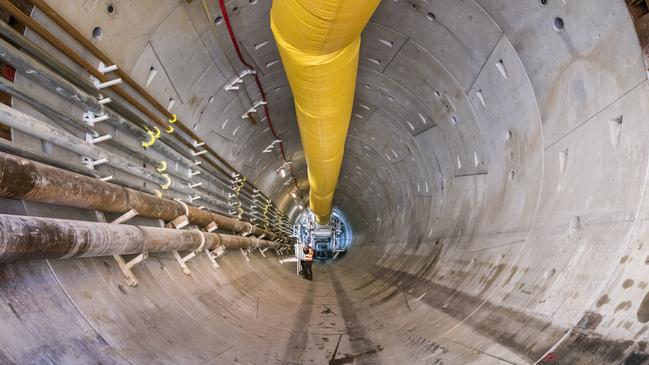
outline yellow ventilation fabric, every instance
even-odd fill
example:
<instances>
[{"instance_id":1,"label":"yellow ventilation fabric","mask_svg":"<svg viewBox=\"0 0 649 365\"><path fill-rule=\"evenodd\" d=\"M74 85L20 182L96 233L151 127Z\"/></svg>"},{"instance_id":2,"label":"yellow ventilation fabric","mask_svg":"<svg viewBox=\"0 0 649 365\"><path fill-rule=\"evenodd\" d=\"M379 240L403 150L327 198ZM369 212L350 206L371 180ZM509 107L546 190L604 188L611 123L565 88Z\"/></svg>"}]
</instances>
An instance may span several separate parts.
<instances>
[{"instance_id":1,"label":"yellow ventilation fabric","mask_svg":"<svg viewBox=\"0 0 649 365\"><path fill-rule=\"evenodd\" d=\"M296 113L307 164L310 187L310 208L316 215L319 224L327 224L330 218L332 202L342 162L354 97L361 33L380 0L273 0L271 12L271 26L294 98Z\"/></svg>"}]
</instances>

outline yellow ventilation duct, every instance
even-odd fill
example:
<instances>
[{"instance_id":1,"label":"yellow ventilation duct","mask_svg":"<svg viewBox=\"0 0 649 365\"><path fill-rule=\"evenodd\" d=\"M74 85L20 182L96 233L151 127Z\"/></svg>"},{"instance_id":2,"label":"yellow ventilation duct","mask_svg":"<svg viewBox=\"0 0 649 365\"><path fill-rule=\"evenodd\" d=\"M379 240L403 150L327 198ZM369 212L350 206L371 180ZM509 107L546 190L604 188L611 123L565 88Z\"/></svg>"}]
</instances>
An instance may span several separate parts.
<instances>
[{"instance_id":1,"label":"yellow ventilation duct","mask_svg":"<svg viewBox=\"0 0 649 365\"><path fill-rule=\"evenodd\" d=\"M271 26L294 98L297 118L307 164L310 187L310 208L316 215L319 224L328 224L331 211L331 206L342 162L354 97L360 45L360 34L381 0L273 0L271 12Z\"/></svg>"}]
</instances>

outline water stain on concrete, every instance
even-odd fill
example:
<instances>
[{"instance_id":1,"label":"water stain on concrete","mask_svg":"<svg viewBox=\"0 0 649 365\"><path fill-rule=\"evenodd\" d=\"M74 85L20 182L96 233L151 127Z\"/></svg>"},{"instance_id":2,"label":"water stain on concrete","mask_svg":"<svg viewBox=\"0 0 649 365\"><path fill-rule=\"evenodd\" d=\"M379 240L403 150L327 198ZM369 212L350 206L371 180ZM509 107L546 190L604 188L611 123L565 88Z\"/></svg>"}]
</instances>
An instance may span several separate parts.
<instances>
[{"instance_id":1,"label":"water stain on concrete","mask_svg":"<svg viewBox=\"0 0 649 365\"><path fill-rule=\"evenodd\" d=\"M598 300L596 304L597 307L601 307L606 304L610 302L610 297L609 299L608 295L604 294Z\"/></svg>"},{"instance_id":2,"label":"water stain on concrete","mask_svg":"<svg viewBox=\"0 0 649 365\"><path fill-rule=\"evenodd\" d=\"M644 323L649 322L649 291L644 297L638 309L637 314L637 318L639 322Z\"/></svg>"},{"instance_id":3,"label":"water stain on concrete","mask_svg":"<svg viewBox=\"0 0 649 365\"><path fill-rule=\"evenodd\" d=\"M623 301L619 303L616 307L614 311L616 313L621 310L625 311L632 307L632 302L627 300L628 301Z\"/></svg>"}]
</instances>

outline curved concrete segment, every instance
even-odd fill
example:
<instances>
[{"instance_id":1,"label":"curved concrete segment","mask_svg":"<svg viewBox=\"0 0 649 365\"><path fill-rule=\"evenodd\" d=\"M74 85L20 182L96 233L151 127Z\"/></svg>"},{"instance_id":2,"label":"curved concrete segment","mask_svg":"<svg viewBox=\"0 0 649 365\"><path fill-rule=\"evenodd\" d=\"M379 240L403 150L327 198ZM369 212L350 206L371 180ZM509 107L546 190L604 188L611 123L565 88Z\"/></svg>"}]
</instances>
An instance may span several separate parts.
<instances>
[{"instance_id":1,"label":"curved concrete segment","mask_svg":"<svg viewBox=\"0 0 649 365\"><path fill-rule=\"evenodd\" d=\"M314 282L300 280L292 263L279 264L276 256L254 252L247 259L235 250L220 258L217 272L203 255L188 262L192 275L184 275L171 255L154 254L133 269L140 285L129 288L112 257L25 262L0 266L0 363L77 364L520 364L642 364L649 360L649 223L649 201L646 195L649 163L649 90L646 67L632 16L623 0L519 1L504 0L424 1L384 0L363 33L354 109L334 207L346 215L353 231L352 249L345 257L330 264L314 265ZM126 2L49 0L50 4L159 100L172 104L174 114L195 124L191 128L295 219L302 205L290 195L294 188L276 175L283 162L277 153L261 153L272 141L261 113L256 124L240 117L260 95L250 79L244 79L247 92L223 90L243 69L235 56L216 1L145 0ZM290 93L269 26L270 1L232 1L226 5L245 57L254 63L268 97L270 111L302 190L309 186ZM6 199L0 201L0 213L95 221L88 211ZM69 106L18 74L16 82L53 99L62 110ZM41 141L15 131L14 142L41 149ZM55 147L51 154L76 163L79 156ZM62 35L43 14L35 10L32 17ZM49 120L18 100L13 106L44 120ZM137 224L152 224L136 217Z\"/></svg>"}]
</instances>

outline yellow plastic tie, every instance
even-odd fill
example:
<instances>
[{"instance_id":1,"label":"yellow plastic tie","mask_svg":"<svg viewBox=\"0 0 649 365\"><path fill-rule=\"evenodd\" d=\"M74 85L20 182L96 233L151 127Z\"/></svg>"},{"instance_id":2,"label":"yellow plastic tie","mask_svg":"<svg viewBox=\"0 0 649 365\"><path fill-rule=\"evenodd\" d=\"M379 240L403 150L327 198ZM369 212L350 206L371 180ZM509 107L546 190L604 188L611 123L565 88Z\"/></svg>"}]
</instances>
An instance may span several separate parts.
<instances>
[{"instance_id":1,"label":"yellow plastic tie","mask_svg":"<svg viewBox=\"0 0 649 365\"><path fill-rule=\"evenodd\" d=\"M160 131L157 127L153 127L156 129L156 132L150 131L152 130L147 130L148 139L144 141L142 141L142 147L146 149L152 146L160 136Z\"/></svg>"},{"instance_id":2,"label":"yellow plastic tie","mask_svg":"<svg viewBox=\"0 0 649 365\"><path fill-rule=\"evenodd\" d=\"M177 121L177 117L176 114L172 114L172 117L167 121L171 124L173 124Z\"/></svg>"},{"instance_id":3,"label":"yellow plastic tie","mask_svg":"<svg viewBox=\"0 0 649 365\"><path fill-rule=\"evenodd\" d=\"M158 190L154 190L155 197L156 195L158 198L162 198L163 194Z\"/></svg>"},{"instance_id":4,"label":"yellow plastic tie","mask_svg":"<svg viewBox=\"0 0 649 365\"><path fill-rule=\"evenodd\" d=\"M170 134L174 132L174 127L171 125L170 125L166 128L165 132L166 130L166 133Z\"/></svg>"},{"instance_id":5,"label":"yellow plastic tie","mask_svg":"<svg viewBox=\"0 0 649 365\"><path fill-rule=\"evenodd\" d=\"M162 184L160 184L160 188L164 190L168 190L171 185L171 179L168 174L162 174L162 177L165 178L166 182Z\"/></svg>"},{"instance_id":6,"label":"yellow plastic tie","mask_svg":"<svg viewBox=\"0 0 649 365\"><path fill-rule=\"evenodd\" d=\"M167 164L168 163L164 160L161 160L157 166L156 165L156 170L158 173L162 173L166 171L168 167Z\"/></svg>"}]
</instances>

